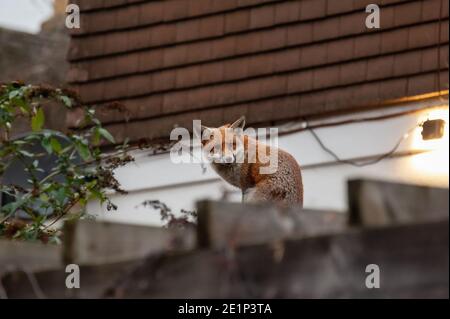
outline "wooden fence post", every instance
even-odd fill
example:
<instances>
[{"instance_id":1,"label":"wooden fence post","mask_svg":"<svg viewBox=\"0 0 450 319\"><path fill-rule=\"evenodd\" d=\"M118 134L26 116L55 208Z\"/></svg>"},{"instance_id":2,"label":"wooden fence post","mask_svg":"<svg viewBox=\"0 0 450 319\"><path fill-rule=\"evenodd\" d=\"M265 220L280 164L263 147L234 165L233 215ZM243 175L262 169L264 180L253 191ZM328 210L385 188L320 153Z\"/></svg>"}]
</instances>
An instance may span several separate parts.
<instances>
[{"instance_id":1,"label":"wooden fence post","mask_svg":"<svg viewBox=\"0 0 450 319\"><path fill-rule=\"evenodd\" d=\"M448 220L449 204L449 190L447 189L381 181L361 179L357 179L348 181L348 198L350 213L350 222L352 225L373 226L379 226L399 223L420 222L442 220Z\"/></svg>"},{"instance_id":2,"label":"wooden fence post","mask_svg":"<svg viewBox=\"0 0 450 319\"><path fill-rule=\"evenodd\" d=\"M347 217L345 213L308 210L294 207L287 209L278 208L268 204L245 204L228 202L202 201L198 203L198 224L197 235L199 247L220 248L231 246L241 246L272 242L285 239L290 239L339 232L345 229L347 224Z\"/></svg>"}]
</instances>

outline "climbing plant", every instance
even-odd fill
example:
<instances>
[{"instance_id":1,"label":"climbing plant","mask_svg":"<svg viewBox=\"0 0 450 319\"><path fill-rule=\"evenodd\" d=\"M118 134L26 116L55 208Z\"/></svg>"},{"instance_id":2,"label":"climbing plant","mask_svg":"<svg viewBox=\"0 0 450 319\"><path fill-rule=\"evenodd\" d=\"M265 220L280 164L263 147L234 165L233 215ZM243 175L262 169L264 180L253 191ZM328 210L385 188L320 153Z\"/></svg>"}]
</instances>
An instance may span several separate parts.
<instances>
[{"instance_id":1,"label":"climbing plant","mask_svg":"<svg viewBox=\"0 0 450 319\"><path fill-rule=\"evenodd\" d=\"M96 117L94 108L82 105L76 95L70 91L51 87L30 85L16 82L0 85L0 194L4 200L0 208L0 237L28 240L39 240L45 242L58 242L62 233L55 228L59 221L89 217L86 205L90 200L98 200L106 205L108 210L117 208L108 198L109 190L124 193L114 175L114 170L133 160L127 151L127 144L117 145L113 151L105 153L101 146L105 144L115 145L114 138ZM58 130L47 128L44 105L50 101L57 102L51 112L59 112L58 107L69 109L75 108L83 110L82 120L75 129L62 129ZM11 172L20 172L24 177L17 180L9 176ZM22 127L24 122L28 128L25 133L17 133L16 127Z\"/></svg>"}]
</instances>

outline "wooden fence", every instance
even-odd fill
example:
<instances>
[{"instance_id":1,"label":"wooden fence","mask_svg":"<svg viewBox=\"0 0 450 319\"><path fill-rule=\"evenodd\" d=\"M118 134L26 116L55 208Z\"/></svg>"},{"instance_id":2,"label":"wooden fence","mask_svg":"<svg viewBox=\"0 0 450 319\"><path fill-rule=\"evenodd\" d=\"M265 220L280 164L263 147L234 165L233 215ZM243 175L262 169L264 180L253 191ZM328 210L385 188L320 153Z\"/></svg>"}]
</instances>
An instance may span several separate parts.
<instances>
[{"instance_id":1,"label":"wooden fence","mask_svg":"<svg viewBox=\"0 0 450 319\"><path fill-rule=\"evenodd\" d=\"M352 180L348 184L349 213L318 211L296 208L282 209L268 205L244 205L237 203L206 201L198 203L198 224L196 228L174 229L126 225L83 220L65 225L65 237L63 245L58 246L0 240L0 297L8 298L265 298L449 298L449 227L448 220L449 190L368 180ZM69 264L77 264L80 268L80 288L67 288L65 283L68 275L65 266ZM380 288L366 288L366 266L376 264L380 270Z\"/></svg>"}]
</instances>

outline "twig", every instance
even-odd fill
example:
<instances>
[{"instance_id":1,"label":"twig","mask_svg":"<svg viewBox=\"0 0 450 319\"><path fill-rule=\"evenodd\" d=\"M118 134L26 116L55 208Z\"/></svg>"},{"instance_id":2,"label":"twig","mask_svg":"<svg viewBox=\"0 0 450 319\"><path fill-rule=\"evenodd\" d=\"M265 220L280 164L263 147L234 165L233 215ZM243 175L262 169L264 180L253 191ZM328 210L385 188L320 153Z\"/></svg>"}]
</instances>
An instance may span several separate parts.
<instances>
[{"instance_id":1,"label":"twig","mask_svg":"<svg viewBox=\"0 0 450 319\"><path fill-rule=\"evenodd\" d=\"M21 267L21 269L26 275L30 283L34 293L38 299L45 299L46 297L39 284L34 274L23 267Z\"/></svg>"}]
</instances>

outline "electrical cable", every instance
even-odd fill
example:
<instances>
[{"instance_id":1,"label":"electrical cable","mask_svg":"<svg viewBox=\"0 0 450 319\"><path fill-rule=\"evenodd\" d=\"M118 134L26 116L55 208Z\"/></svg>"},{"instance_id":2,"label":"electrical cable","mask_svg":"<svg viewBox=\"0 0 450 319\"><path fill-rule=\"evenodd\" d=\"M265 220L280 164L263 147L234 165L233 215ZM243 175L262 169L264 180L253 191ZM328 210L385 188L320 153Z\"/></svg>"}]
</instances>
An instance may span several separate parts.
<instances>
[{"instance_id":1,"label":"electrical cable","mask_svg":"<svg viewBox=\"0 0 450 319\"><path fill-rule=\"evenodd\" d=\"M428 106L422 108L414 109L393 113L377 116L367 117L337 121L326 123L322 123L314 125L309 125L294 129L290 129L279 132L279 136L285 135L289 135L294 133L301 132L307 130L311 128L320 128L336 126L366 122L370 122L390 119L416 113L421 113L428 109L434 109L439 106ZM307 119L303 118L304 123L307 123Z\"/></svg>"},{"instance_id":2,"label":"electrical cable","mask_svg":"<svg viewBox=\"0 0 450 319\"><path fill-rule=\"evenodd\" d=\"M326 146L314 130L314 129L307 126L307 128L323 150L329 154L338 162L344 164L353 165L351 166L361 167L375 164L388 157L392 156L397 150L403 141L408 137L411 132L422 124L418 124L410 129L399 139L391 150L387 152L382 154L378 157L369 161L361 162L350 160L345 159L341 159L336 153ZM305 123L308 125L308 122Z\"/></svg>"}]
</instances>

